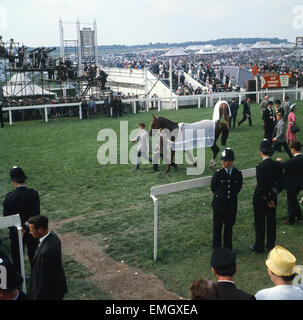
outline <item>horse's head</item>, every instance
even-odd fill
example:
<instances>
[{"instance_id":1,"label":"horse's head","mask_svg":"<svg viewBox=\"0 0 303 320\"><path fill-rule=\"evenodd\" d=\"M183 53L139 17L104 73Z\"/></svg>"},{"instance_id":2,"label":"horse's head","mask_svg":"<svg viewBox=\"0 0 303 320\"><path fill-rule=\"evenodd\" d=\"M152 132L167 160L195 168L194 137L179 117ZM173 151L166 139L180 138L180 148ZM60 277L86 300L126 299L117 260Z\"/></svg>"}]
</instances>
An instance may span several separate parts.
<instances>
[{"instance_id":1,"label":"horse's head","mask_svg":"<svg viewBox=\"0 0 303 320\"><path fill-rule=\"evenodd\" d=\"M153 115L153 117L152 121L150 125L149 134L151 137L153 134L153 130L157 130L161 129L161 127L160 122L158 117L157 119L157 117Z\"/></svg>"}]
</instances>

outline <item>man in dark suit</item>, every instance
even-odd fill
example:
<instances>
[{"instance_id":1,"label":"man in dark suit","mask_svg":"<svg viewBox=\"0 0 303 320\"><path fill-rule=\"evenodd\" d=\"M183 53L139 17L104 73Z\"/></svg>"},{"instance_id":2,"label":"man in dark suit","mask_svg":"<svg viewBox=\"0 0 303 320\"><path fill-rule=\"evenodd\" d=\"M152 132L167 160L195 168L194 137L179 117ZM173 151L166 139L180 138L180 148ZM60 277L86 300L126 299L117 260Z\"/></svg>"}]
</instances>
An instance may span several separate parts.
<instances>
[{"instance_id":1,"label":"man in dark suit","mask_svg":"<svg viewBox=\"0 0 303 320\"><path fill-rule=\"evenodd\" d=\"M249 121L249 126L252 126L251 112L250 107L251 99L248 97L246 100L245 104L244 102L243 115L243 119L238 123L238 127L239 126L248 119Z\"/></svg>"},{"instance_id":2,"label":"man in dark suit","mask_svg":"<svg viewBox=\"0 0 303 320\"><path fill-rule=\"evenodd\" d=\"M214 250L211 257L211 265L213 274L215 275L218 281L217 285L221 301L222 300L255 300L255 297L241 290L236 287L234 277L238 270L236 262L236 257L235 253L231 250L227 248L219 248Z\"/></svg>"},{"instance_id":3,"label":"man in dark suit","mask_svg":"<svg viewBox=\"0 0 303 320\"><path fill-rule=\"evenodd\" d=\"M64 296L67 292L67 287L65 275L62 263L61 242L55 233L49 230L48 224L49 222L47 217L43 216L37 216L29 219L29 227L30 233L34 238L39 240L39 245L37 249L31 266L30 287L30 296L32 300L63 300Z\"/></svg>"},{"instance_id":4,"label":"man in dark suit","mask_svg":"<svg viewBox=\"0 0 303 320\"><path fill-rule=\"evenodd\" d=\"M264 129L265 131L264 138L271 141L274 127L274 116L273 111L272 109L273 105L272 101L268 101L267 106L263 113Z\"/></svg>"},{"instance_id":5,"label":"man in dark suit","mask_svg":"<svg viewBox=\"0 0 303 320\"><path fill-rule=\"evenodd\" d=\"M87 100L84 97L81 104L82 112L82 117L83 119L87 119L88 117L88 108L89 108Z\"/></svg>"},{"instance_id":6,"label":"man in dark suit","mask_svg":"<svg viewBox=\"0 0 303 320\"><path fill-rule=\"evenodd\" d=\"M118 108L117 106L119 117L123 117L123 108L122 97L120 96L118 96L117 100L117 104Z\"/></svg>"},{"instance_id":7,"label":"man in dark suit","mask_svg":"<svg viewBox=\"0 0 303 320\"><path fill-rule=\"evenodd\" d=\"M242 190L243 177L241 172L233 166L235 158L233 150L229 149L225 149L221 157L222 163L222 169L217 171L212 178L211 185L211 189L214 194L212 203L213 211L213 250L222 246L222 230L224 224L224 242L223 246L232 249L232 229L235 223L237 211L237 194Z\"/></svg>"},{"instance_id":8,"label":"man in dark suit","mask_svg":"<svg viewBox=\"0 0 303 320\"><path fill-rule=\"evenodd\" d=\"M234 99L233 97L232 102L230 105L231 114L230 123L230 128L231 128L235 129L237 116L238 111L239 107L239 105L235 98Z\"/></svg>"},{"instance_id":9,"label":"man in dark suit","mask_svg":"<svg viewBox=\"0 0 303 320\"><path fill-rule=\"evenodd\" d=\"M255 244L249 247L253 252L264 253L265 233L265 218L267 223L267 248L270 250L274 248L276 239L276 218L277 196L283 189L284 184L283 179L283 172L280 163L271 159L272 153L272 146L270 141L265 139L261 142L260 150L263 161L257 166L256 171L257 185L255 190L253 199L254 215L254 219L256 239Z\"/></svg>"},{"instance_id":10,"label":"man in dark suit","mask_svg":"<svg viewBox=\"0 0 303 320\"><path fill-rule=\"evenodd\" d=\"M15 188L15 191L8 193L3 203L3 215L7 216L19 214L23 228L25 227L25 225L29 218L40 214L40 201L38 192L33 189L28 189L25 185L27 178L23 170L18 167L14 167L10 172L10 177L13 184ZM19 245L18 232L16 227L9 228L9 232L11 243L11 254L12 260L16 268L19 273L21 272L20 263ZM25 231L23 238L23 243L27 246L28 252L29 261L31 262L35 253L37 246L37 242L29 233Z\"/></svg>"},{"instance_id":11,"label":"man in dark suit","mask_svg":"<svg viewBox=\"0 0 303 320\"><path fill-rule=\"evenodd\" d=\"M302 211L301 210L298 199L299 192L303 189L303 156L301 152L302 145L297 141L291 142L291 151L294 157L285 162L280 162L284 170L285 184L285 188L287 192L288 215L287 219L283 221L284 224L288 224L290 225L294 224L296 217L298 222L303 221ZM282 161L282 158L277 160Z\"/></svg>"}]
</instances>

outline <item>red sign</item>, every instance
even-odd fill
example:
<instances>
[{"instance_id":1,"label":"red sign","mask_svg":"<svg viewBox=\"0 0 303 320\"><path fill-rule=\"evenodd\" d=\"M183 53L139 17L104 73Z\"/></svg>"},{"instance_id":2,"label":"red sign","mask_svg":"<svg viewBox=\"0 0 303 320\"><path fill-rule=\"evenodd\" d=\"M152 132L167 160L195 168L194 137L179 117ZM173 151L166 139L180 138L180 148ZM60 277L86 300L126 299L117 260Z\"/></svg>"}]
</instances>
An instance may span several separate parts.
<instances>
[{"instance_id":1,"label":"red sign","mask_svg":"<svg viewBox=\"0 0 303 320\"><path fill-rule=\"evenodd\" d=\"M252 68L252 72L255 77L258 73L259 71L259 70L257 66L255 64Z\"/></svg>"},{"instance_id":2,"label":"red sign","mask_svg":"<svg viewBox=\"0 0 303 320\"><path fill-rule=\"evenodd\" d=\"M288 87L289 85L289 75L283 75L279 76L262 76L261 79L261 87L262 89L267 88L275 88Z\"/></svg>"}]
</instances>

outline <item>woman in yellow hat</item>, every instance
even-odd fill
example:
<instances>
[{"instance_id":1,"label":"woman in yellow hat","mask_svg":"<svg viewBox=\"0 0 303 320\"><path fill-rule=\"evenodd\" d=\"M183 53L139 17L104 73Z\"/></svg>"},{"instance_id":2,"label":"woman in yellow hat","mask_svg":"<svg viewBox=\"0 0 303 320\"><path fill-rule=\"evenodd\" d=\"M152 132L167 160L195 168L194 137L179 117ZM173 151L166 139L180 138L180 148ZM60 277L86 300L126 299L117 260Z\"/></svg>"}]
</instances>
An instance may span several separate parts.
<instances>
[{"instance_id":1,"label":"woman in yellow hat","mask_svg":"<svg viewBox=\"0 0 303 320\"><path fill-rule=\"evenodd\" d=\"M287 250L280 246L276 246L269 254L266 263L268 274L271 280L275 285L274 287L262 290L258 292L255 296L257 300L303 300L303 292L300 288L293 285L292 283L295 277L300 273L300 269L296 265L296 258Z\"/></svg>"}]
</instances>

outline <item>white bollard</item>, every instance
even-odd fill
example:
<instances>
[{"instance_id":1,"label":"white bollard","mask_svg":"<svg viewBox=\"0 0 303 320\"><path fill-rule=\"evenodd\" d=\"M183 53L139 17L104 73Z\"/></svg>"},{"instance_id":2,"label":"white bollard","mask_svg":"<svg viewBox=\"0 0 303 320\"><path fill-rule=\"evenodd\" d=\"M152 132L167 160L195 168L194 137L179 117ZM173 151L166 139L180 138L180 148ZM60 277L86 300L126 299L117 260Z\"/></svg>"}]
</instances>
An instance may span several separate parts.
<instances>
[{"instance_id":1,"label":"white bollard","mask_svg":"<svg viewBox=\"0 0 303 320\"><path fill-rule=\"evenodd\" d=\"M13 111L9 110L9 118L10 126L12 126L13 125L12 112Z\"/></svg>"},{"instance_id":2,"label":"white bollard","mask_svg":"<svg viewBox=\"0 0 303 320\"><path fill-rule=\"evenodd\" d=\"M79 114L80 120L83 120L82 107L82 103L80 103L79 106Z\"/></svg>"},{"instance_id":3,"label":"white bollard","mask_svg":"<svg viewBox=\"0 0 303 320\"><path fill-rule=\"evenodd\" d=\"M45 122L48 123L48 110L46 106L45 109Z\"/></svg>"}]
</instances>

